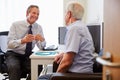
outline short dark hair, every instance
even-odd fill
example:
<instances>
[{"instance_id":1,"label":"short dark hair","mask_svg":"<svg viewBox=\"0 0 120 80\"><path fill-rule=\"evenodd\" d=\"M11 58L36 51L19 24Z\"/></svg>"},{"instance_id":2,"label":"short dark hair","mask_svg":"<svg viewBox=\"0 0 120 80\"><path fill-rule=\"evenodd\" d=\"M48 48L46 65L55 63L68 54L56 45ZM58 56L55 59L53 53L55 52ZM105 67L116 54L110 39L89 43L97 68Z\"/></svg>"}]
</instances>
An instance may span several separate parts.
<instances>
[{"instance_id":1,"label":"short dark hair","mask_svg":"<svg viewBox=\"0 0 120 80\"><path fill-rule=\"evenodd\" d=\"M35 7L39 9L40 8L36 5L31 5L27 8L27 12L30 12L31 8L34 8Z\"/></svg>"}]
</instances>

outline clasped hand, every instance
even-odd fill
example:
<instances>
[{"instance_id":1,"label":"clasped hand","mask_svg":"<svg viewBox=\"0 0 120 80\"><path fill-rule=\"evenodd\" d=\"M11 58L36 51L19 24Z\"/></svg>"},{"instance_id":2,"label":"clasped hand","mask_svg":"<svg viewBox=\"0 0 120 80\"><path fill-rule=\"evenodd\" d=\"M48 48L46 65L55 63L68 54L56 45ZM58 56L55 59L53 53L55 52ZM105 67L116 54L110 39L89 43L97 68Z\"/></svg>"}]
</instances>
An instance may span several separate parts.
<instances>
[{"instance_id":1,"label":"clasped hand","mask_svg":"<svg viewBox=\"0 0 120 80\"><path fill-rule=\"evenodd\" d=\"M21 43L26 43L34 41L32 40L41 41L41 42L44 41L44 38L39 34L36 35L28 34L21 40Z\"/></svg>"}]
</instances>

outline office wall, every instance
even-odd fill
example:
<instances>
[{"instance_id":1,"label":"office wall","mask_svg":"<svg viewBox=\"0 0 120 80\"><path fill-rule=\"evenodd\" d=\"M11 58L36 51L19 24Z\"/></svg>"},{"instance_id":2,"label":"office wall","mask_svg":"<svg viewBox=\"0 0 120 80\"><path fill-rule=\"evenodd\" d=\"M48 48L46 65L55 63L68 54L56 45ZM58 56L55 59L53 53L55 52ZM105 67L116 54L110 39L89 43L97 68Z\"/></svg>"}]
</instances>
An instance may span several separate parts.
<instances>
[{"instance_id":1,"label":"office wall","mask_svg":"<svg viewBox=\"0 0 120 80\"><path fill-rule=\"evenodd\" d=\"M12 3L11 0L0 0L1 1L0 4L1 8L0 6L1 13L0 11L0 19L1 17L0 24L0 32L3 31L8 31L12 23L15 21L26 19L26 11L28 6L32 4L37 5L38 5L40 9L40 13L39 18L37 21L37 23L38 23L42 26L45 38L47 42L47 44L58 44L58 33L57 35L58 28L59 26L63 26L63 0L12 0ZM54 32L55 34L51 33Z\"/></svg>"},{"instance_id":2,"label":"office wall","mask_svg":"<svg viewBox=\"0 0 120 80\"><path fill-rule=\"evenodd\" d=\"M66 9L66 6L69 1L77 1L80 2L82 6L85 8L85 14L84 14L83 21L86 22L86 16L87 16L86 14L87 14L87 0L64 0L64 2L63 2L63 13L65 17L65 9ZM64 18L63 18L64 19ZM64 20L63 21L64 21ZM65 22L64 23L65 23Z\"/></svg>"},{"instance_id":3,"label":"office wall","mask_svg":"<svg viewBox=\"0 0 120 80\"><path fill-rule=\"evenodd\" d=\"M103 18L103 3L104 5L103 0L87 0L87 16L86 20L87 24L101 24L103 21L104 23Z\"/></svg>"},{"instance_id":4,"label":"office wall","mask_svg":"<svg viewBox=\"0 0 120 80\"><path fill-rule=\"evenodd\" d=\"M65 15L65 11L66 5L69 1L76 1L80 2L83 7L84 7L85 11L84 18L83 16L83 21L88 24L101 24L103 21L103 0L64 0L63 9L64 7L63 12L64 16Z\"/></svg>"}]
</instances>

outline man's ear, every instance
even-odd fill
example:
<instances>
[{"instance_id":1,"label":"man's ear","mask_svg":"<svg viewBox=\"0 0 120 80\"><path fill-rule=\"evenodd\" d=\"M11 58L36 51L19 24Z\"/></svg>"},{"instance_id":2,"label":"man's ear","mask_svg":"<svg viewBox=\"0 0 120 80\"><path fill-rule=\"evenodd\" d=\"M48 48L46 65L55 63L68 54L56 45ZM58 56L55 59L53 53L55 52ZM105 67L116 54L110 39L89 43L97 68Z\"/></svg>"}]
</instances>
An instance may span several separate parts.
<instances>
[{"instance_id":1,"label":"man's ear","mask_svg":"<svg viewBox=\"0 0 120 80\"><path fill-rule=\"evenodd\" d=\"M68 11L69 20L71 18L72 16L72 15L71 11Z\"/></svg>"},{"instance_id":2,"label":"man's ear","mask_svg":"<svg viewBox=\"0 0 120 80\"><path fill-rule=\"evenodd\" d=\"M26 13L26 18L28 16L29 12L27 10Z\"/></svg>"}]
</instances>

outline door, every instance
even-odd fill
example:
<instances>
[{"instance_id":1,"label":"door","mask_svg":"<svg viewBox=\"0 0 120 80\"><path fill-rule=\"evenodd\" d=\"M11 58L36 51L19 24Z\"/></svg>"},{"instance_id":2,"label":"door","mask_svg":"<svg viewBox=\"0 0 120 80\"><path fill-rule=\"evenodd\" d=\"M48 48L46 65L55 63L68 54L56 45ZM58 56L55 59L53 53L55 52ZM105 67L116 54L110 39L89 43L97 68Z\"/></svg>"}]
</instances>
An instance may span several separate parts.
<instances>
[{"instance_id":1,"label":"door","mask_svg":"<svg viewBox=\"0 0 120 80\"><path fill-rule=\"evenodd\" d=\"M120 63L120 0L104 0L104 43L103 41L104 52L105 52L109 51L112 55L112 62L116 63ZM103 66L103 80L107 80L106 76L107 72L110 73L111 79L112 80L120 80L120 67L111 67Z\"/></svg>"}]
</instances>

